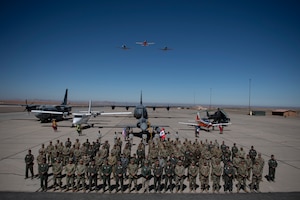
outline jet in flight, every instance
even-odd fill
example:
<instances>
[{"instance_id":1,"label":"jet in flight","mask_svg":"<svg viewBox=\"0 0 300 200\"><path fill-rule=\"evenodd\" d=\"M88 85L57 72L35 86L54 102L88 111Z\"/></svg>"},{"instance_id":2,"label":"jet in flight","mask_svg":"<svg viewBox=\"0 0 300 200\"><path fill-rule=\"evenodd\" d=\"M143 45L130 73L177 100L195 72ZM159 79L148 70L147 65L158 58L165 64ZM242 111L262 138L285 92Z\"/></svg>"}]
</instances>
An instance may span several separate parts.
<instances>
[{"instance_id":1,"label":"jet in flight","mask_svg":"<svg viewBox=\"0 0 300 200\"><path fill-rule=\"evenodd\" d=\"M132 49L128 47L124 44L120 47L117 48L121 48L123 50L127 50Z\"/></svg>"},{"instance_id":2,"label":"jet in flight","mask_svg":"<svg viewBox=\"0 0 300 200\"><path fill-rule=\"evenodd\" d=\"M37 109L31 110L31 112L36 114L34 115L42 122L48 122L54 119L58 121L63 120L63 118L70 114L72 107L68 105L67 106L68 89L66 89L64 99L61 105L40 105L35 108Z\"/></svg>"},{"instance_id":3,"label":"jet in flight","mask_svg":"<svg viewBox=\"0 0 300 200\"><path fill-rule=\"evenodd\" d=\"M214 129L214 127L219 127L220 131L220 134L224 133L223 132L223 127L232 124L228 122L219 122L211 121L211 119L207 118L201 118L200 113L201 112L197 112L196 118L195 121L191 122L179 122L177 123L182 124L190 126L194 126L195 128L195 136L198 137L201 129L208 131L210 131L210 129Z\"/></svg>"},{"instance_id":4,"label":"jet in flight","mask_svg":"<svg viewBox=\"0 0 300 200\"><path fill-rule=\"evenodd\" d=\"M166 45L164 48L160 48L160 50L165 51L172 50L172 49L167 47Z\"/></svg>"},{"instance_id":5,"label":"jet in flight","mask_svg":"<svg viewBox=\"0 0 300 200\"><path fill-rule=\"evenodd\" d=\"M95 117L99 115L129 115L133 113L131 112L112 112L106 113L98 111L92 111L91 108L91 102L90 100L88 111L85 111L71 114L73 115L73 119L72 126L80 125L85 124L87 124L89 128L94 126L94 124L89 124L88 122L89 120L92 116Z\"/></svg>"},{"instance_id":6,"label":"jet in flight","mask_svg":"<svg viewBox=\"0 0 300 200\"><path fill-rule=\"evenodd\" d=\"M147 42L147 40L146 40L142 42L136 42L136 44L138 44L142 46L147 46L155 44L154 42Z\"/></svg>"}]
</instances>

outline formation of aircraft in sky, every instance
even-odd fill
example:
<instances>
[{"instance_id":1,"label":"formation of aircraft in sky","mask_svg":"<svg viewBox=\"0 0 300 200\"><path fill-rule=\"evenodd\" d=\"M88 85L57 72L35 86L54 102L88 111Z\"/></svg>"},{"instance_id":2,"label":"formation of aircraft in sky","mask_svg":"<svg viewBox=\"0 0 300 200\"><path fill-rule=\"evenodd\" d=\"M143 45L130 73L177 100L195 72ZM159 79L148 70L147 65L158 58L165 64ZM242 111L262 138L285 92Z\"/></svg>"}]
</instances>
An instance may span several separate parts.
<instances>
[{"instance_id":1,"label":"formation of aircraft in sky","mask_svg":"<svg viewBox=\"0 0 300 200\"><path fill-rule=\"evenodd\" d=\"M141 46L145 47L155 44L154 42L149 42L146 40L145 40L141 42L140 41L138 42L135 43ZM117 47L123 49L123 50L127 50L132 49L126 46L128 45L124 44L120 47ZM165 51L172 50L172 49L167 47L166 45L165 47L161 48L158 49Z\"/></svg>"},{"instance_id":2,"label":"formation of aircraft in sky","mask_svg":"<svg viewBox=\"0 0 300 200\"><path fill-rule=\"evenodd\" d=\"M198 137L201 129L208 131L210 131L210 129L214 129L214 127L219 127L220 131L220 133L223 133L223 127L231 124L230 122L230 118L228 118L226 113L218 108L218 110L213 114L209 114L208 110L207 112L206 110L207 118L201 118L200 113L201 112L197 112L196 118L195 121L191 122L179 122L177 123L195 127L195 136Z\"/></svg>"},{"instance_id":3,"label":"formation of aircraft in sky","mask_svg":"<svg viewBox=\"0 0 300 200\"><path fill-rule=\"evenodd\" d=\"M28 108L26 105L26 110L29 111L29 110L33 113L35 113L35 116L42 122L48 122L52 120L52 119L59 120L57 121L64 120L62 119L71 113L72 106L67 105L68 95L68 89L66 89L64 98L63 102L59 105L35 105L31 107L29 106Z\"/></svg>"}]
</instances>

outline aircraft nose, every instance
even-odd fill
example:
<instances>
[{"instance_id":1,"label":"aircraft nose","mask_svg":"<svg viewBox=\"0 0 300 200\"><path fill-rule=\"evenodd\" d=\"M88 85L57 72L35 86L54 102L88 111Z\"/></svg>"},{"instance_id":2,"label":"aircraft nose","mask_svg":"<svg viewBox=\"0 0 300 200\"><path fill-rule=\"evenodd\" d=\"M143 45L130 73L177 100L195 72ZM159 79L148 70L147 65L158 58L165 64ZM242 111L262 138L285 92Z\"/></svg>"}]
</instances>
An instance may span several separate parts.
<instances>
[{"instance_id":1,"label":"aircraft nose","mask_svg":"<svg viewBox=\"0 0 300 200\"><path fill-rule=\"evenodd\" d=\"M143 130L141 131L146 131L148 127L146 123L142 123L140 126L140 128Z\"/></svg>"}]
</instances>

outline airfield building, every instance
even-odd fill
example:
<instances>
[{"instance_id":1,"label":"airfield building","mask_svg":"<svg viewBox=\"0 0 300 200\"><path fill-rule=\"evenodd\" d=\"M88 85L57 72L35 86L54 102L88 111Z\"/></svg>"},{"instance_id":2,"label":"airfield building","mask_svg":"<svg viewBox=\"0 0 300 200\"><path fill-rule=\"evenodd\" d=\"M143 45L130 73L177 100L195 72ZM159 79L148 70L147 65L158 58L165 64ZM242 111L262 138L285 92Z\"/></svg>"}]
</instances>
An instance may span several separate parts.
<instances>
[{"instance_id":1,"label":"airfield building","mask_svg":"<svg viewBox=\"0 0 300 200\"><path fill-rule=\"evenodd\" d=\"M292 110L276 109L278 110L273 110L272 113L272 115L275 115L287 117L293 117L297 116L297 112Z\"/></svg>"}]
</instances>

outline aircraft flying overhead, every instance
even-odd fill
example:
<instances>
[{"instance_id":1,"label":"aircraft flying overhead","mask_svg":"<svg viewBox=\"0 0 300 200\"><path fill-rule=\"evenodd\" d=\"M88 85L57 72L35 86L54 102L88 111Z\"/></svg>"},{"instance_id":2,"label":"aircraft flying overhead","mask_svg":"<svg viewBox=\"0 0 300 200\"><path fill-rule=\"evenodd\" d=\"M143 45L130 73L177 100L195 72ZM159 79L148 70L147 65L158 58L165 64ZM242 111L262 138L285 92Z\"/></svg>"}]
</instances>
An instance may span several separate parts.
<instances>
[{"instance_id":1,"label":"aircraft flying overhead","mask_svg":"<svg viewBox=\"0 0 300 200\"><path fill-rule=\"evenodd\" d=\"M151 129L157 133L159 133L161 132L161 128L159 127L168 127L168 125L154 125L150 123L148 115L147 108L151 108L154 110L157 108L166 108L168 111L170 108L170 106L147 106L143 105L142 100L142 91L141 93L140 100L140 104L139 104L135 106L117 106L119 107L126 107L127 111L129 108L130 107L134 107L133 117L137 119L138 121L133 125L126 125L122 126L123 130L123 134L125 137L129 135L129 133L131 133L133 132L133 128L138 128L141 130L140 135L147 134L148 139L150 135L149 129L150 130ZM116 106L112 106L112 108L113 110Z\"/></svg>"},{"instance_id":2,"label":"aircraft flying overhead","mask_svg":"<svg viewBox=\"0 0 300 200\"><path fill-rule=\"evenodd\" d=\"M91 102L90 100L88 111L85 111L71 114L73 115L73 119L72 126L80 125L85 124L86 124L90 127L91 125L93 128L94 124L88 124L89 119L93 116L94 117L98 116L99 115L129 115L133 113L131 112L112 112L106 113L98 111L92 111L91 108Z\"/></svg>"},{"instance_id":3,"label":"aircraft flying overhead","mask_svg":"<svg viewBox=\"0 0 300 200\"><path fill-rule=\"evenodd\" d=\"M61 105L40 105L35 108L37 109L31 110L31 112L36 114L34 115L42 122L48 122L54 119L60 121L58 120L63 120L63 118L70 114L72 107L68 105L67 106L68 89L66 89L64 99Z\"/></svg>"},{"instance_id":4,"label":"aircraft flying overhead","mask_svg":"<svg viewBox=\"0 0 300 200\"><path fill-rule=\"evenodd\" d=\"M120 47L117 48L121 48L123 50L127 50L132 49L128 47L124 44Z\"/></svg>"},{"instance_id":5,"label":"aircraft flying overhead","mask_svg":"<svg viewBox=\"0 0 300 200\"><path fill-rule=\"evenodd\" d=\"M221 134L223 131L223 127L232 124L229 121L225 122L226 121L220 122L210 120L212 119L206 118L201 118L200 113L201 112L197 112L197 113L195 121L191 122L179 122L177 123L182 124L190 126L194 126L195 128L195 136L198 137L201 129L208 131L210 131L210 129L214 129L214 127L219 127Z\"/></svg>"},{"instance_id":6,"label":"aircraft flying overhead","mask_svg":"<svg viewBox=\"0 0 300 200\"><path fill-rule=\"evenodd\" d=\"M146 40L142 42L136 42L136 44L138 44L142 46L147 46L155 44L154 42L147 42L147 40Z\"/></svg>"},{"instance_id":7,"label":"aircraft flying overhead","mask_svg":"<svg viewBox=\"0 0 300 200\"><path fill-rule=\"evenodd\" d=\"M164 48L160 48L160 50L165 51L172 50L172 49L167 47L166 45Z\"/></svg>"}]
</instances>

